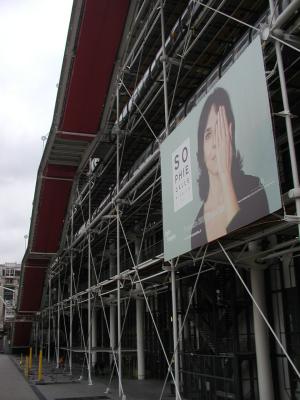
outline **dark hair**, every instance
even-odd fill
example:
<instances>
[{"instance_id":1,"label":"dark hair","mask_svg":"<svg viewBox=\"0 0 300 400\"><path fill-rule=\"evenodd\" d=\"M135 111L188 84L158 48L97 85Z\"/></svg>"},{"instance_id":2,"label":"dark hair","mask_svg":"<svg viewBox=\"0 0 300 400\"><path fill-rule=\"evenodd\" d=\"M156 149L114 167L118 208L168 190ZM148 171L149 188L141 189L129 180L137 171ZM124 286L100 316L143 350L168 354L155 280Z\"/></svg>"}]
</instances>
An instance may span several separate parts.
<instances>
[{"instance_id":1,"label":"dark hair","mask_svg":"<svg viewBox=\"0 0 300 400\"><path fill-rule=\"evenodd\" d=\"M241 173L242 165L242 161L239 152L236 151L235 142L235 121L229 96L226 90L220 87L218 87L208 96L202 109L199 121L198 132L198 152L197 156L200 169L200 173L198 181L199 183L199 190L200 198L205 202L207 198L209 189L209 180L207 168L205 164L203 147L204 149L204 135L207 124L209 113L212 106L215 106L216 110L218 110L220 106L224 106L227 118L232 127L232 171L233 179L239 174Z\"/></svg>"}]
</instances>

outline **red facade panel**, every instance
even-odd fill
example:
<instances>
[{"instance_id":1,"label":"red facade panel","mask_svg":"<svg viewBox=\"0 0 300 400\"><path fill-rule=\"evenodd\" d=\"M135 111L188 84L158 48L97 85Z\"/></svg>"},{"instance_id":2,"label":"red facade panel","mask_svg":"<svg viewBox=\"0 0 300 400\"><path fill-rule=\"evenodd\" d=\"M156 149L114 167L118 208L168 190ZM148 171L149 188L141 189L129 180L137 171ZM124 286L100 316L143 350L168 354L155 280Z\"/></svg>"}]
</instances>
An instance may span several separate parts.
<instances>
[{"instance_id":1,"label":"red facade panel","mask_svg":"<svg viewBox=\"0 0 300 400\"><path fill-rule=\"evenodd\" d=\"M73 179L75 175L77 169L78 168L74 166L62 165L47 164L44 170L44 176L54 178L69 179Z\"/></svg>"},{"instance_id":2,"label":"red facade panel","mask_svg":"<svg viewBox=\"0 0 300 400\"><path fill-rule=\"evenodd\" d=\"M38 213L34 234L32 249L33 252L46 253L54 253L58 250L65 217L69 200L69 198L73 182L61 180L43 179L40 195Z\"/></svg>"},{"instance_id":3,"label":"red facade panel","mask_svg":"<svg viewBox=\"0 0 300 400\"><path fill-rule=\"evenodd\" d=\"M30 312L39 311L43 290L44 281L47 271L45 268L35 267L26 267L23 276L23 288L21 294L21 300L19 310L21 312Z\"/></svg>"},{"instance_id":4,"label":"red facade panel","mask_svg":"<svg viewBox=\"0 0 300 400\"><path fill-rule=\"evenodd\" d=\"M30 342L31 331L32 327L32 323L30 322L16 322L15 325L15 331L12 346L15 347L25 347L29 346Z\"/></svg>"},{"instance_id":5,"label":"red facade panel","mask_svg":"<svg viewBox=\"0 0 300 400\"><path fill-rule=\"evenodd\" d=\"M79 39L67 96L64 115L61 123L60 130L70 132L78 132L90 134L96 133L98 128L102 111L110 81L111 76L128 9L129 0L86 0L82 24L79 35Z\"/></svg>"},{"instance_id":6,"label":"red facade panel","mask_svg":"<svg viewBox=\"0 0 300 400\"><path fill-rule=\"evenodd\" d=\"M43 268L47 268L49 263L49 259L41 259L31 258L27 258L25 265L26 266L38 267Z\"/></svg>"}]
</instances>

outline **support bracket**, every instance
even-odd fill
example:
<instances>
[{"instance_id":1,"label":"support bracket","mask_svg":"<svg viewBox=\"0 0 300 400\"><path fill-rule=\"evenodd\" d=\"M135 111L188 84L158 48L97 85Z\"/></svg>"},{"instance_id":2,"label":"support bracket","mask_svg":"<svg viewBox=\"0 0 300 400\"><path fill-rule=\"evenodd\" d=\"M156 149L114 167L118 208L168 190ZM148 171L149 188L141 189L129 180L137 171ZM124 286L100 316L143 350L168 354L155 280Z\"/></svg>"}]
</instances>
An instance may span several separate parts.
<instances>
[{"instance_id":1,"label":"support bracket","mask_svg":"<svg viewBox=\"0 0 300 400\"><path fill-rule=\"evenodd\" d=\"M290 116L290 118L297 118L298 116L293 114L288 110L284 110L276 113L273 113L273 115L285 118L286 116Z\"/></svg>"},{"instance_id":2,"label":"support bracket","mask_svg":"<svg viewBox=\"0 0 300 400\"><path fill-rule=\"evenodd\" d=\"M294 188L290 190L289 189L288 195L290 199L296 199L300 198L300 188Z\"/></svg>"}]
</instances>

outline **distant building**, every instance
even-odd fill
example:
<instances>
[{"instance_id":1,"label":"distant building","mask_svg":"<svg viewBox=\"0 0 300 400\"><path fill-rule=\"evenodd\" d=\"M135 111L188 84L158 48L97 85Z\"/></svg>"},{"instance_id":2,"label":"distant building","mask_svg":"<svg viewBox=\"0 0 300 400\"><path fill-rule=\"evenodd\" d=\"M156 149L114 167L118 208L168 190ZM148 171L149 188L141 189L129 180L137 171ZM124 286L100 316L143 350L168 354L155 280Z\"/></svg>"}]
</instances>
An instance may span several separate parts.
<instances>
[{"instance_id":1,"label":"distant building","mask_svg":"<svg viewBox=\"0 0 300 400\"><path fill-rule=\"evenodd\" d=\"M10 328L9 323L13 321L15 316L15 307L17 299L19 287L20 273L21 265L17 263L5 263L0 265L0 351L3 347L3 337Z\"/></svg>"}]
</instances>

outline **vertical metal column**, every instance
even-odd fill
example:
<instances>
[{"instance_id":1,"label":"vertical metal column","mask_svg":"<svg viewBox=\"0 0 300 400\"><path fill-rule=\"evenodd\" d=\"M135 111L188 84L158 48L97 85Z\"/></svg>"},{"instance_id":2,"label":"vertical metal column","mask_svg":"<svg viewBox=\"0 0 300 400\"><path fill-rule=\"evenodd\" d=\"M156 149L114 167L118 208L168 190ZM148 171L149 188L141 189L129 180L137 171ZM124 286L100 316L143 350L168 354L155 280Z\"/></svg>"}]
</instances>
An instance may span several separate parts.
<instances>
[{"instance_id":1,"label":"vertical metal column","mask_svg":"<svg viewBox=\"0 0 300 400\"><path fill-rule=\"evenodd\" d=\"M57 342L56 361L56 368L59 368L60 348L60 296L61 298L60 293L61 288L60 285L60 272L58 275L58 284L57 309Z\"/></svg>"},{"instance_id":2,"label":"vertical metal column","mask_svg":"<svg viewBox=\"0 0 300 400\"><path fill-rule=\"evenodd\" d=\"M44 334L44 320L43 322L44 314L42 310L41 315L41 336L40 345L40 349L43 351Z\"/></svg>"},{"instance_id":3,"label":"vertical metal column","mask_svg":"<svg viewBox=\"0 0 300 400\"><path fill-rule=\"evenodd\" d=\"M279 42L275 39L275 46L278 68L281 90L284 112L287 134L291 165L292 174L294 187L298 192L300 189L297 162L294 142L292 125L291 120L291 116L287 92L286 82L282 57L281 46ZM295 194L296 215L300 217L300 200L299 193ZM276 15L275 11L274 2L273 0L269 0L270 11L270 15ZM298 224L298 228L299 236L300 238L300 224Z\"/></svg>"},{"instance_id":4,"label":"vertical metal column","mask_svg":"<svg viewBox=\"0 0 300 400\"><path fill-rule=\"evenodd\" d=\"M140 296L142 295L138 293L136 300L136 322L137 344L137 368L138 380L145 380L145 362L144 339L144 300ZM141 291L140 287L141 285L139 282L135 287Z\"/></svg>"},{"instance_id":5,"label":"vertical metal column","mask_svg":"<svg viewBox=\"0 0 300 400\"><path fill-rule=\"evenodd\" d=\"M179 387L179 367L178 348L177 344L178 340L177 313L176 296L176 283L174 262L171 260L171 281L172 303L173 334L174 354L174 372L175 382L176 400L180 400ZM161 8L161 23L162 45L162 50L163 54L162 58L163 70L164 92L165 123L166 135L167 137L169 134L169 118L168 99L167 76L166 63L167 65L167 57L165 47L165 32L164 23L163 4L163 0L160 1Z\"/></svg>"},{"instance_id":6,"label":"vertical metal column","mask_svg":"<svg viewBox=\"0 0 300 400\"><path fill-rule=\"evenodd\" d=\"M113 352L115 351L116 347L116 305L114 304L110 304L110 346ZM113 353L110 358L110 362L112 366L114 361ZM113 298L114 300L114 296L112 294L110 297L110 302Z\"/></svg>"},{"instance_id":7,"label":"vertical metal column","mask_svg":"<svg viewBox=\"0 0 300 400\"><path fill-rule=\"evenodd\" d=\"M273 317L274 319L274 330L280 339L283 346L287 349L286 323L283 297L283 293L285 286L284 279L281 275L281 267L283 271L290 266L290 254L285 254L282 258L282 260L272 260L272 264L270 265L271 273L270 275L271 281ZM275 354L277 355L276 360L277 367L280 372L277 376L278 384L277 384L280 400L287 400L291 399L290 381L288 361L279 345L275 343ZM270 246L274 247L278 244L276 235L272 235L268 237Z\"/></svg>"},{"instance_id":8,"label":"vertical metal column","mask_svg":"<svg viewBox=\"0 0 300 400\"><path fill-rule=\"evenodd\" d=\"M69 331L69 372L71 376L72 374L72 357L73 335L73 302L72 298L73 294L73 247L69 250L71 251L70 256L70 291L69 296L70 294L70 304ZM71 217L71 231L70 244L74 243L73 242L73 238L74 218L74 211L72 208Z\"/></svg>"},{"instance_id":9,"label":"vertical metal column","mask_svg":"<svg viewBox=\"0 0 300 400\"><path fill-rule=\"evenodd\" d=\"M38 320L36 320L35 327L35 356L37 359L38 349Z\"/></svg>"},{"instance_id":10,"label":"vertical metal column","mask_svg":"<svg viewBox=\"0 0 300 400\"><path fill-rule=\"evenodd\" d=\"M50 363L50 352L51 330L51 273L49 274L48 289L49 298L48 301L48 363Z\"/></svg>"},{"instance_id":11,"label":"vertical metal column","mask_svg":"<svg viewBox=\"0 0 300 400\"><path fill-rule=\"evenodd\" d=\"M137 348L137 372L138 380L142 380L145 379L145 360L144 339L144 334L145 336L144 327L144 317L145 311L144 300L142 294L141 283L137 283L136 286L137 293L136 302L136 326ZM135 252L136 264L138 267L140 260L140 251L141 241L136 231L134 240L135 246Z\"/></svg>"},{"instance_id":12,"label":"vertical metal column","mask_svg":"<svg viewBox=\"0 0 300 400\"><path fill-rule=\"evenodd\" d=\"M110 297L110 333L110 346L113 352L114 350L115 352L116 344L116 305L114 304L113 303L115 299L115 295L114 294L110 294L109 299ZM109 250L110 252L109 256L109 260L110 278L116 275L115 249L113 242L110 246ZM112 366L113 365L114 359L113 354L111 354L110 358L110 362Z\"/></svg>"},{"instance_id":13,"label":"vertical metal column","mask_svg":"<svg viewBox=\"0 0 300 400\"><path fill-rule=\"evenodd\" d=\"M94 305L92 312L92 348L96 348L97 346L97 309ZM94 351L92 353L92 366L94 369L97 359L97 353L98 352Z\"/></svg>"},{"instance_id":14,"label":"vertical metal column","mask_svg":"<svg viewBox=\"0 0 300 400\"><path fill-rule=\"evenodd\" d=\"M179 377L179 381L182 386L183 382L183 352L184 332L183 319L182 304L181 287L180 282L179 282L176 289L177 299L177 304L178 324L178 331L179 341L178 345L179 351L179 358L178 356L179 364L179 373L180 371ZM186 331L187 329L187 323L185 323Z\"/></svg>"},{"instance_id":15,"label":"vertical metal column","mask_svg":"<svg viewBox=\"0 0 300 400\"><path fill-rule=\"evenodd\" d=\"M122 395L122 370L121 347L121 307L120 284L120 232L119 209L119 197L118 199L119 191L119 157L119 116L120 112L119 107L119 80L117 80L116 106L117 112L117 125L116 147L117 147L116 152L116 177L117 201L116 206L117 228L117 273L118 277L117 282L117 299L118 321L118 358L119 380L119 397L123 396Z\"/></svg>"},{"instance_id":16,"label":"vertical metal column","mask_svg":"<svg viewBox=\"0 0 300 400\"><path fill-rule=\"evenodd\" d=\"M274 400L274 395L270 354L268 328L254 303L253 305L253 311L254 327L255 341L257 365L259 395L261 400ZM252 267L250 271L251 280L252 294L257 303L266 316L265 288L264 281L264 270ZM249 245L249 250L255 252L257 249L257 243L251 242Z\"/></svg>"},{"instance_id":17,"label":"vertical metal column","mask_svg":"<svg viewBox=\"0 0 300 400\"><path fill-rule=\"evenodd\" d=\"M89 207L88 209L89 213L88 222L89 220L88 241L88 290L89 288L88 295L88 385L92 385L91 372L91 346L92 342L91 327L91 294L90 290L91 286L91 232L90 228L91 218L91 176L92 172L91 163L91 158L89 161L89 192L88 203Z\"/></svg>"}]
</instances>

